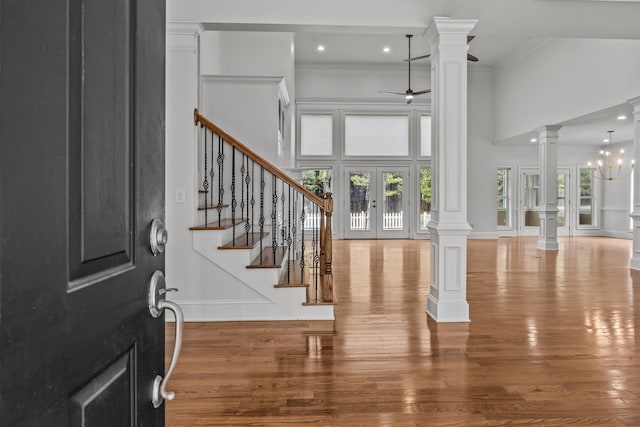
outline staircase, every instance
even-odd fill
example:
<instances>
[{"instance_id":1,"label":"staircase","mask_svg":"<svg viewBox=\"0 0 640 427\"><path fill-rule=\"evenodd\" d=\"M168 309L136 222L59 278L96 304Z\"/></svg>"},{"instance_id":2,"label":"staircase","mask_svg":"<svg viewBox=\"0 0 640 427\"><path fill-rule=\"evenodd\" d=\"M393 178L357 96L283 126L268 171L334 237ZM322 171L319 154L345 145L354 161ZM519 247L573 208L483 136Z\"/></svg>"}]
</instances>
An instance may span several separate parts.
<instances>
[{"instance_id":1,"label":"staircase","mask_svg":"<svg viewBox=\"0 0 640 427\"><path fill-rule=\"evenodd\" d=\"M190 227L195 251L264 297L266 303L260 306L265 318L286 320L307 319L333 319L333 306L336 302L333 291L331 221L333 206L331 194L314 194L276 167L212 123L195 110L194 121L200 128L199 167L200 183L197 225Z\"/></svg>"}]
</instances>

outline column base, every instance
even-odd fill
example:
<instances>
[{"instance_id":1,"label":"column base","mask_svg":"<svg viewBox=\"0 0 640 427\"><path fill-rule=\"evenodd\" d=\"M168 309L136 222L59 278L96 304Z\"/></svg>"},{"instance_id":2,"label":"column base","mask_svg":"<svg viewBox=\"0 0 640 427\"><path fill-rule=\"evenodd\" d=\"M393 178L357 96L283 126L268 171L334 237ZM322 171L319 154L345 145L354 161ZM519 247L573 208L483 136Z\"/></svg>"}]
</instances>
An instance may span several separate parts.
<instances>
[{"instance_id":1,"label":"column base","mask_svg":"<svg viewBox=\"0 0 640 427\"><path fill-rule=\"evenodd\" d=\"M469 307L467 301L446 301L438 300L430 294L427 299L427 307L426 311L428 315L438 322L469 322Z\"/></svg>"},{"instance_id":2,"label":"column base","mask_svg":"<svg viewBox=\"0 0 640 427\"><path fill-rule=\"evenodd\" d=\"M559 248L558 243L556 239L551 240L543 238L539 238L537 242L537 249L546 250L558 250Z\"/></svg>"}]
</instances>

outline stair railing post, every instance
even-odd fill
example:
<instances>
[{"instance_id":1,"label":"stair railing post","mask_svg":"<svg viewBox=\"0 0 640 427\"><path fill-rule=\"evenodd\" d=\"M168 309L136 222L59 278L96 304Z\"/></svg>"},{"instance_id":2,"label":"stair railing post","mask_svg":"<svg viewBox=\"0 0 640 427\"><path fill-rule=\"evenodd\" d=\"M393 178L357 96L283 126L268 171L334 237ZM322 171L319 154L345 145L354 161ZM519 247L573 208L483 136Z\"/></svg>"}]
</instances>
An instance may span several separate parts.
<instances>
[{"instance_id":1,"label":"stair railing post","mask_svg":"<svg viewBox=\"0 0 640 427\"><path fill-rule=\"evenodd\" d=\"M332 267L332 220L333 204L332 193L330 191L324 195L325 203L326 221L324 245L325 247L325 256L323 288L323 298L324 302L334 302Z\"/></svg>"},{"instance_id":2,"label":"stair railing post","mask_svg":"<svg viewBox=\"0 0 640 427\"><path fill-rule=\"evenodd\" d=\"M325 216L326 212L323 205L319 210L320 214L319 225L319 240L320 246L319 267L317 273L320 279L320 283L324 294L325 278L326 252L326 225Z\"/></svg>"}]
</instances>

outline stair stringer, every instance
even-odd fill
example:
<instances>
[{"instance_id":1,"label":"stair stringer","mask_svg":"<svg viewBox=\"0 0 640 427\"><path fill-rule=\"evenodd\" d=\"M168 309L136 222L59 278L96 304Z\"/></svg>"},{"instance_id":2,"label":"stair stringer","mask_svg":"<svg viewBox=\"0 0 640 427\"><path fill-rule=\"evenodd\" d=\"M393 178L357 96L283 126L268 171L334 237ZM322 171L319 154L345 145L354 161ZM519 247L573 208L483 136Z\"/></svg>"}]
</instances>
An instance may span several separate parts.
<instances>
[{"instance_id":1,"label":"stair stringer","mask_svg":"<svg viewBox=\"0 0 640 427\"><path fill-rule=\"evenodd\" d=\"M306 300L307 289L303 287L281 288L275 288L284 267L284 261L281 268L266 268L250 269L246 267L256 255L256 250L245 249L221 250L217 248L223 245L228 239L228 232L221 230L193 230L192 234L193 240L193 249L205 258L234 277L264 298L264 301L230 302L217 301L199 304L200 318L205 317L209 320L334 320L333 305L303 305Z\"/></svg>"}]
</instances>

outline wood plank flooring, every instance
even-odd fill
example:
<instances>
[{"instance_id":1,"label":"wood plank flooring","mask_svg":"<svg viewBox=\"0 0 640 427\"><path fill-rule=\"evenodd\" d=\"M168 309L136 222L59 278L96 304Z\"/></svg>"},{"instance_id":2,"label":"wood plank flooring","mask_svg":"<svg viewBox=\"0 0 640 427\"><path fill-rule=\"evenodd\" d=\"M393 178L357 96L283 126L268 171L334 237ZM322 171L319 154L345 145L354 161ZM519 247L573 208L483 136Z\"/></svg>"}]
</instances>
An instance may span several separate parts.
<instances>
[{"instance_id":1,"label":"wood plank flooring","mask_svg":"<svg viewBox=\"0 0 640 427\"><path fill-rule=\"evenodd\" d=\"M497 240L469 240L468 291L471 323L436 324L425 313L429 271L429 241L334 241L334 279L338 301L335 322L242 322L186 324L182 355L168 389L176 392L176 401L166 402L167 426L525 426L640 426L640 313L634 310L640 299L640 274L628 269L632 241L602 238L560 238L560 250L552 253L535 249L536 238L505 238ZM167 326L167 353L171 353L172 325Z\"/></svg>"}]
</instances>

